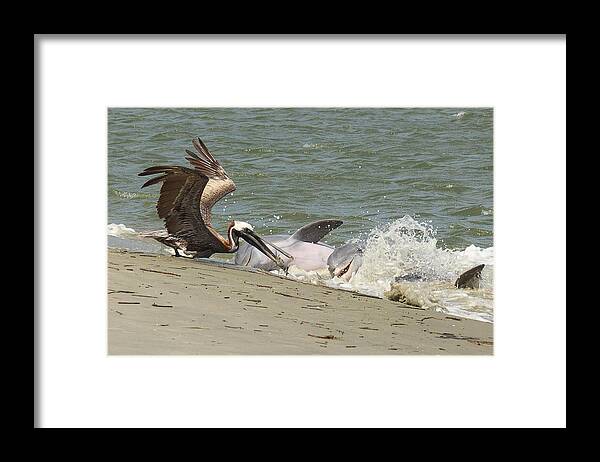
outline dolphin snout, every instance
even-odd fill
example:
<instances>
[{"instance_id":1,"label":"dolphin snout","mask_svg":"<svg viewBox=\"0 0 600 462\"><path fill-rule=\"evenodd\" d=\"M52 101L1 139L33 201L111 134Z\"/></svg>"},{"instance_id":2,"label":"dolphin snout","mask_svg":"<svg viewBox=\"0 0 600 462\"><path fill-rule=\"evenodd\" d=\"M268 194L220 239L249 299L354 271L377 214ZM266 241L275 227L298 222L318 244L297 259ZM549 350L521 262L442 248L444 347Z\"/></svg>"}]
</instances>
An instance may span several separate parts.
<instances>
[{"instance_id":1,"label":"dolphin snout","mask_svg":"<svg viewBox=\"0 0 600 462\"><path fill-rule=\"evenodd\" d=\"M361 266L363 261L362 253L362 249L355 244L352 243L341 246L332 253L327 262L329 271L332 277L337 277L349 281L356 273Z\"/></svg>"}]
</instances>

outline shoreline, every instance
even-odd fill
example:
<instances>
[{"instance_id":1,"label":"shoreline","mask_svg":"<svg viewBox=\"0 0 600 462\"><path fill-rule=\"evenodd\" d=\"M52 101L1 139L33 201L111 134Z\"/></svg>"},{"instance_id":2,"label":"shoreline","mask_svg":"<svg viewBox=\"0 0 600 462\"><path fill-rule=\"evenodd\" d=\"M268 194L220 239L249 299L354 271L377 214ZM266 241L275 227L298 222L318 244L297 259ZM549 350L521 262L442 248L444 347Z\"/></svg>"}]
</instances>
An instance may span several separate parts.
<instances>
[{"instance_id":1,"label":"shoreline","mask_svg":"<svg viewBox=\"0 0 600 462\"><path fill-rule=\"evenodd\" d=\"M493 324L449 315L340 289L300 282L261 271L224 265L213 261L196 260L113 249L108 249L108 355L200 355L215 354L306 355L319 354L336 355L409 354L446 355L493 355Z\"/></svg>"}]
</instances>

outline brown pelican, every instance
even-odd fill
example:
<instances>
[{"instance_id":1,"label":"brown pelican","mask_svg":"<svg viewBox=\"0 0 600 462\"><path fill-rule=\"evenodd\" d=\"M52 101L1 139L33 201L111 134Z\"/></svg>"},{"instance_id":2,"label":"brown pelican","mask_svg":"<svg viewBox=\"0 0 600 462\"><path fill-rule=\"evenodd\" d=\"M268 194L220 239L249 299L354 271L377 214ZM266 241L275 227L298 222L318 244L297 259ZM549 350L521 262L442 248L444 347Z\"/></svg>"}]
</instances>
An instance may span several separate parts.
<instances>
[{"instance_id":1,"label":"brown pelican","mask_svg":"<svg viewBox=\"0 0 600 462\"><path fill-rule=\"evenodd\" d=\"M211 225L211 210L215 203L236 189L234 182L230 179L223 168L199 138L192 141L197 153L186 149L187 159L193 168L178 166L156 166L145 169L139 176L160 175L147 181L141 188L162 182L159 199L156 206L159 217L164 220L166 231L145 234L174 249L177 257L180 250L195 252L194 258L208 257L215 253L233 253L238 250L240 237L260 251L278 266L283 266L282 260L271 251L254 231L252 226L242 221L233 221L229 223L226 239ZM283 255L290 256L282 251Z\"/></svg>"}]
</instances>

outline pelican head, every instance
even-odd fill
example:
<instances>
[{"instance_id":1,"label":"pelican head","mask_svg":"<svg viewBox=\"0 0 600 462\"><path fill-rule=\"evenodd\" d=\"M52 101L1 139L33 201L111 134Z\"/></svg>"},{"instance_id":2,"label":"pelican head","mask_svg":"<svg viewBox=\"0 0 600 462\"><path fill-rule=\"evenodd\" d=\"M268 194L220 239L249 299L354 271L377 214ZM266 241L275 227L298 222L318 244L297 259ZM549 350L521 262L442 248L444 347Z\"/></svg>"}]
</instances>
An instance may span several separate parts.
<instances>
[{"instance_id":1,"label":"pelican head","mask_svg":"<svg viewBox=\"0 0 600 462\"><path fill-rule=\"evenodd\" d=\"M254 231L254 230L253 226L248 223L241 221L233 221L233 229L234 229L239 232L246 231L244 230Z\"/></svg>"},{"instance_id":2,"label":"pelican head","mask_svg":"<svg viewBox=\"0 0 600 462\"><path fill-rule=\"evenodd\" d=\"M142 188L162 182L157 208L158 216L164 220L168 234L167 239L157 235L159 241L174 248L177 256L179 248L195 252L194 258L207 258L216 253L233 253L238 251L240 237L256 248L280 267L285 268L283 261L267 247L266 243L256 234L250 224L240 221L233 221L229 224L227 240L211 225L211 210L215 203L237 188L218 161L214 157L203 142L198 138L191 141L197 152L186 150L188 160L193 168L178 166L155 166L146 168L139 176L155 175L144 183ZM282 252L286 256L290 255Z\"/></svg>"}]
</instances>

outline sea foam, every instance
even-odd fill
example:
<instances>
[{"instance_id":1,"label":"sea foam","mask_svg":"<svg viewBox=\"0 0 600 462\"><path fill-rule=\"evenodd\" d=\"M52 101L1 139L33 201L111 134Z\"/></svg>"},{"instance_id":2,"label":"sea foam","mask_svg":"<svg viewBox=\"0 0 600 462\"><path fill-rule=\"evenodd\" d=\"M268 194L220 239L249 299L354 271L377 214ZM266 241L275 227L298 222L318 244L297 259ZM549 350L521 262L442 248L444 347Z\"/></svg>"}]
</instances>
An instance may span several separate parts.
<instances>
[{"instance_id":1,"label":"sea foam","mask_svg":"<svg viewBox=\"0 0 600 462\"><path fill-rule=\"evenodd\" d=\"M107 226L107 231L108 235L116 237L133 237L137 236L136 231L132 228L130 228L123 224L116 224L112 223Z\"/></svg>"}]
</instances>

